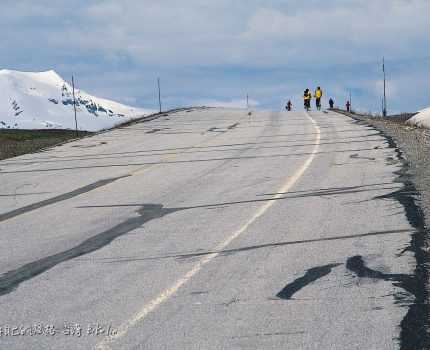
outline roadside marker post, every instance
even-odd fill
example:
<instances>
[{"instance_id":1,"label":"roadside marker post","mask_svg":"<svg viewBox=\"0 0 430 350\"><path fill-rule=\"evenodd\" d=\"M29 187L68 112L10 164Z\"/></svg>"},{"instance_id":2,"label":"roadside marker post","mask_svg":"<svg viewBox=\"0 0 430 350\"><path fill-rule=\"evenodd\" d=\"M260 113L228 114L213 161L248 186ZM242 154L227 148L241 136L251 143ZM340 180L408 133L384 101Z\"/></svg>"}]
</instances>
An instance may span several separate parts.
<instances>
[{"instance_id":1,"label":"roadside marker post","mask_svg":"<svg viewBox=\"0 0 430 350\"><path fill-rule=\"evenodd\" d=\"M157 79L158 87L158 94L159 110L160 115L162 111L161 97L161 93L160 78Z\"/></svg>"},{"instance_id":2,"label":"roadside marker post","mask_svg":"<svg viewBox=\"0 0 430 350\"><path fill-rule=\"evenodd\" d=\"M74 111L75 125L76 137L80 136L79 135L78 131L77 116L76 101L75 94L75 90L74 77L72 74L72 89L73 99Z\"/></svg>"},{"instance_id":3,"label":"roadside marker post","mask_svg":"<svg viewBox=\"0 0 430 350\"><path fill-rule=\"evenodd\" d=\"M386 78L385 63L385 59L383 56L383 63L382 67L383 71L383 86L384 90L383 95L383 117L386 117L387 115L387 109L386 92Z\"/></svg>"}]
</instances>

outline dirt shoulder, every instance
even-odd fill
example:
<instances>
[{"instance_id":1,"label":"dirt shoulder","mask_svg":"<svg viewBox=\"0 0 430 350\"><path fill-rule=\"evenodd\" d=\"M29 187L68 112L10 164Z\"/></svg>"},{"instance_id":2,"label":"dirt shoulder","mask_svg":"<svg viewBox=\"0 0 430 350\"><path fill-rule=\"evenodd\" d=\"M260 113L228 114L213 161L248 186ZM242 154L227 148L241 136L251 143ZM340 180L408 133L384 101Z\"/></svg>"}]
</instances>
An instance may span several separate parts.
<instances>
[{"instance_id":1,"label":"dirt shoulder","mask_svg":"<svg viewBox=\"0 0 430 350\"><path fill-rule=\"evenodd\" d=\"M70 140L77 139L75 131L69 130L56 130L52 129L48 130L30 130L8 129L0 129L0 160L17 156L29 153L34 153ZM93 133L80 131L79 133L79 137L83 137L91 135Z\"/></svg>"}]
</instances>

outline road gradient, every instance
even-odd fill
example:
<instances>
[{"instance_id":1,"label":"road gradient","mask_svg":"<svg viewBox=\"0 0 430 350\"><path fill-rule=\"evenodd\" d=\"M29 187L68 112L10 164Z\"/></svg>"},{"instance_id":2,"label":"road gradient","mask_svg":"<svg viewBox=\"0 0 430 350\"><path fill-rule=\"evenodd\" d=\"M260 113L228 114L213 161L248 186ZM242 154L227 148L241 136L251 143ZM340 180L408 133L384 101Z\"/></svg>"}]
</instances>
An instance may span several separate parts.
<instances>
[{"instance_id":1,"label":"road gradient","mask_svg":"<svg viewBox=\"0 0 430 350\"><path fill-rule=\"evenodd\" d=\"M386 138L374 129L332 112L282 112L217 109L191 109L163 115L156 119L127 126L37 153L0 161L0 224L0 327L10 326L29 327L42 323L58 331L55 336L0 337L0 348L16 349L209 349L232 348L267 349L407 349L403 330L413 324L420 294L414 273L416 262L411 245L418 232L409 219L412 209L401 195L406 187L398 176L403 166L398 152ZM81 337L65 336L64 328L71 325L82 328ZM96 324L101 327L97 334L89 332Z\"/></svg>"}]
</instances>

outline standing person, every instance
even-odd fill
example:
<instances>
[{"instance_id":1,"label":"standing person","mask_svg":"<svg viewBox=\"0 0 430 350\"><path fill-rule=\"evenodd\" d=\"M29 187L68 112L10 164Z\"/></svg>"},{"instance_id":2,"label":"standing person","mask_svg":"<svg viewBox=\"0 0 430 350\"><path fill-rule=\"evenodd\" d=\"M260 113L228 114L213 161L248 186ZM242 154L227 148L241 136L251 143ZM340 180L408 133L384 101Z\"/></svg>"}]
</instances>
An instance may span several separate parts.
<instances>
[{"instance_id":1,"label":"standing person","mask_svg":"<svg viewBox=\"0 0 430 350\"><path fill-rule=\"evenodd\" d=\"M346 106L347 112L350 112L350 107L351 105L349 99L346 103Z\"/></svg>"},{"instance_id":2,"label":"standing person","mask_svg":"<svg viewBox=\"0 0 430 350\"><path fill-rule=\"evenodd\" d=\"M291 111L292 109L292 103L289 99L286 106L287 111Z\"/></svg>"},{"instance_id":3,"label":"standing person","mask_svg":"<svg viewBox=\"0 0 430 350\"><path fill-rule=\"evenodd\" d=\"M303 99L304 97L304 108L308 111L310 110L311 102L312 95L309 89L307 88L304 92Z\"/></svg>"},{"instance_id":4,"label":"standing person","mask_svg":"<svg viewBox=\"0 0 430 350\"><path fill-rule=\"evenodd\" d=\"M331 97L329 101L330 109L333 109L334 107L334 101Z\"/></svg>"},{"instance_id":5,"label":"standing person","mask_svg":"<svg viewBox=\"0 0 430 350\"><path fill-rule=\"evenodd\" d=\"M321 100L323 93L321 89L322 88L318 86L316 90L314 95L316 100L316 106L317 110L321 110Z\"/></svg>"}]
</instances>

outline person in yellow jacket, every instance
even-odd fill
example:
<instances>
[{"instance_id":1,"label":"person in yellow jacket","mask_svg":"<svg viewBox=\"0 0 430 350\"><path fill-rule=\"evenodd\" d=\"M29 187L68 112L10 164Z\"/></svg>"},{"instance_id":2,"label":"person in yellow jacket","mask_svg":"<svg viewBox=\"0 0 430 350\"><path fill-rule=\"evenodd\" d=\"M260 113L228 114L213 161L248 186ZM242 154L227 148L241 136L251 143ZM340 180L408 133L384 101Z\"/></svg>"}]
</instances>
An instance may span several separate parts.
<instances>
[{"instance_id":1,"label":"person in yellow jacket","mask_svg":"<svg viewBox=\"0 0 430 350\"><path fill-rule=\"evenodd\" d=\"M315 92L316 106L317 110L321 110L321 99L323 95L323 93L321 89L321 87L317 87L316 91Z\"/></svg>"},{"instance_id":2,"label":"person in yellow jacket","mask_svg":"<svg viewBox=\"0 0 430 350\"><path fill-rule=\"evenodd\" d=\"M304 92L303 99L304 97L304 108L308 111L310 110L311 102L312 95L309 89L307 88Z\"/></svg>"}]
</instances>

